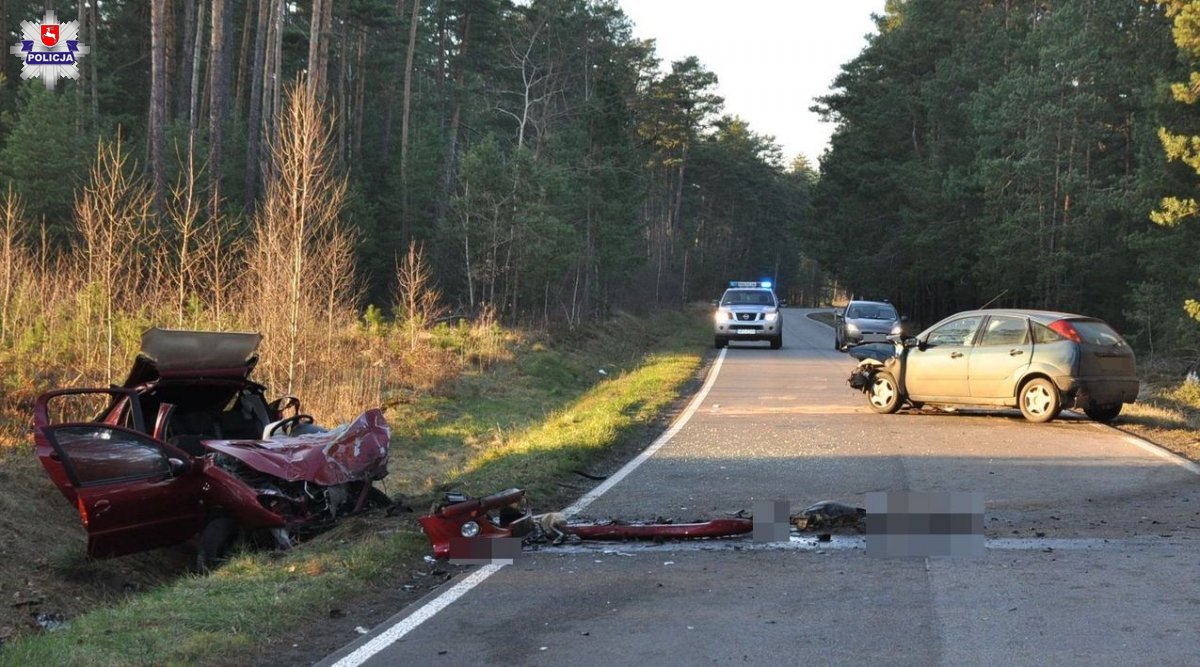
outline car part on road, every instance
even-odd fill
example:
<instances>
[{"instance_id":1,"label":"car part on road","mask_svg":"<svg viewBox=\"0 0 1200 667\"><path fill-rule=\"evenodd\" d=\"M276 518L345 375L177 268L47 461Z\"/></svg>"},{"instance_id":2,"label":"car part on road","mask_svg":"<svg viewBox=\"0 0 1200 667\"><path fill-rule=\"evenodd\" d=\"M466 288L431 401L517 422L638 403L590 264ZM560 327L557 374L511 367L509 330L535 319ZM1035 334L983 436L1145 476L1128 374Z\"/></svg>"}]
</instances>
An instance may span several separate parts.
<instances>
[{"instance_id":1,"label":"car part on road","mask_svg":"<svg viewBox=\"0 0 1200 667\"><path fill-rule=\"evenodd\" d=\"M750 533L754 527L750 518L716 519L704 522L686 523L665 522L635 523L616 521L569 524L562 513L548 513L535 516L529 512L524 489L512 488L481 498L472 498L462 493L448 493L442 502L434 505L429 515L417 519L433 547L435 559L450 558L460 540L520 537L527 543L542 541L558 544L570 536L585 540L645 540L698 539L728 537Z\"/></svg>"},{"instance_id":2,"label":"car part on road","mask_svg":"<svg viewBox=\"0 0 1200 667\"><path fill-rule=\"evenodd\" d=\"M731 518L727 519L715 519L703 522L683 523L656 522L652 523L630 523L615 521L594 524L582 524L566 525L562 531L585 540L595 540L612 541L635 540L698 539L729 537L750 533L753 529L753 521L748 518Z\"/></svg>"},{"instance_id":3,"label":"car part on road","mask_svg":"<svg viewBox=\"0 0 1200 667\"><path fill-rule=\"evenodd\" d=\"M433 547L435 558L446 559L460 540L524 537L533 531L535 523L525 500L525 491L517 488L512 488L481 498L473 498L461 493L447 493L442 502L434 505L429 515L417 519Z\"/></svg>"}]
</instances>

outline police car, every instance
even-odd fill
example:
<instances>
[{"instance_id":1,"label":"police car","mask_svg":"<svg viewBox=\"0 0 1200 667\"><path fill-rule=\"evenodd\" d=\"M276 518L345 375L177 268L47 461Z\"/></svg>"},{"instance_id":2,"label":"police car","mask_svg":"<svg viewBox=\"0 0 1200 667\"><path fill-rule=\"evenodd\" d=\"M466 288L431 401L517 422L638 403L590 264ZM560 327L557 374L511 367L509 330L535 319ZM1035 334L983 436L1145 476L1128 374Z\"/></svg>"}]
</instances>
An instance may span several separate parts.
<instances>
[{"instance_id":1,"label":"police car","mask_svg":"<svg viewBox=\"0 0 1200 667\"><path fill-rule=\"evenodd\" d=\"M730 341L769 341L772 349L779 349L782 345L783 323L777 298L769 281L732 281L718 303L714 318L714 344L717 349L724 348Z\"/></svg>"}]
</instances>

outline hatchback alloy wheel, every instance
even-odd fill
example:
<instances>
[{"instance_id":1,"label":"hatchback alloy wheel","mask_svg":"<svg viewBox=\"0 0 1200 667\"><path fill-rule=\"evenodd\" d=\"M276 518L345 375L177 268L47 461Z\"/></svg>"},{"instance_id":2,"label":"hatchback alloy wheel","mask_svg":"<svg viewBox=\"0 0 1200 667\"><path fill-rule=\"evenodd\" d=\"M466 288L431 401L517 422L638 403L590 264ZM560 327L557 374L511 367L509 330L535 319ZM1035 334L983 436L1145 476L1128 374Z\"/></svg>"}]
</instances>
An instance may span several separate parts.
<instances>
[{"instance_id":1,"label":"hatchback alloy wheel","mask_svg":"<svg viewBox=\"0 0 1200 667\"><path fill-rule=\"evenodd\" d=\"M1061 409L1061 400L1057 388L1050 381L1043 378L1034 378L1024 385L1021 391L1020 408L1026 419L1032 422L1039 423L1047 422L1057 417Z\"/></svg>"},{"instance_id":2,"label":"hatchback alloy wheel","mask_svg":"<svg viewBox=\"0 0 1200 667\"><path fill-rule=\"evenodd\" d=\"M896 412L901 404L901 397L894 377L886 371L880 371L875 374L867 396L870 408L878 413L889 414Z\"/></svg>"}]
</instances>

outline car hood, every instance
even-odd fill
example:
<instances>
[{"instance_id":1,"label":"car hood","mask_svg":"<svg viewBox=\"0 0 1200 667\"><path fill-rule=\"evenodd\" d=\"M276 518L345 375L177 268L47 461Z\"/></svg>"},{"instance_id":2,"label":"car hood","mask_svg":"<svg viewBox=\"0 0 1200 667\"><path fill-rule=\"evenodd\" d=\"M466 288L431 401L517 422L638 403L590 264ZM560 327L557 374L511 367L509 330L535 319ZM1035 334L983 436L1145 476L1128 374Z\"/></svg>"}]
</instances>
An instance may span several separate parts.
<instances>
[{"instance_id":1,"label":"car hood","mask_svg":"<svg viewBox=\"0 0 1200 667\"><path fill-rule=\"evenodd\" d=\"M261 339L261 334L249 332L219 332L176 330L151 328L142 335L141 349L125 382L124 387L133 387L165 377L247 378L257 361L256 351Z\"/></svg>"},{"instance_id":2,"label":"car hood","mask_svg":"<svg viewBox=\"0 0 1200 667\"><path fill-rule=\"evenodd\" d=\"M883 363L896 356L897 353L895 345L888 343L871 343L854 346L848 349L847 353L854 358L863 361L869 359Z\"/></svg>"},{"instance_id":3,"label":"car hood","mask_svg":"<svg viewBox=\"0 0 1200 667\"><path fill-rule=\"evenodd\" d=\"M288 481L307 481L326 486L353 481L379 479L385 476L389 449L390 431L380 409L370 409L353 421L327 432L294 436L281 436L267 440L254 441L238 440L207 440L202 443L209 450L233 457L257 471Z\"/></svg>"}]
</instances>

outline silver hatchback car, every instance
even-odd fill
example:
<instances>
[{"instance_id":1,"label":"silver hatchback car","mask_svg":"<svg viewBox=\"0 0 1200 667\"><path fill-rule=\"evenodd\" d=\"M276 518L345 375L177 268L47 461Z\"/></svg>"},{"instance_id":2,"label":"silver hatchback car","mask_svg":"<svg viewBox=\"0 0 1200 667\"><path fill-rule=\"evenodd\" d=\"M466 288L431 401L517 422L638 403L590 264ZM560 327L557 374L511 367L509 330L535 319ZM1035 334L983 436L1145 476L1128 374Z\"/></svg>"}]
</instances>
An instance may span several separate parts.
<instances>
[{"instance_id":1,"label":"silver hatchback car","mask_svg":"<svg viewBox=\"0 0 1200 667\"><path fill-rule=\"evenodd\" d=\"M714 346L719 349L725 347L730 341L769 341L771 349L780 349L782 345L783 323L778 300L769 282L732 281L720 300L714 315Z\"/></svg>"},{"instance_id":2,"label":"silver hatchback car","mask_svg":"<svg viewBox=\"0 0 1200 667\"><path fill-rule=\"evenodd\" d=\"M1032 310L997 309L962 312L946 318L915 337L903 337L900 355L879 361L865 359L851 379L853 386L862 386L872 410L883 413L895 412L906 401L915 407L928 403L1019 407L1026 419L1035 422L1052 421L1063 408L1080 408L1090 417L1103 423L1116 418L1125 403L1134 403L1139 389L1134 352L1116 331L1101 320L1074 314Z\"/></svg>"},{"instance_id":3,"label":"silver hatchback car","mask_svg":"<svg viewBox=\"0 0 1200 667\"><path fill-rule=\"evenodd\" d=\"M902 330L902 319L893 305L888 302L853 300L848 303L846 307L835 312L835 349L843 350L850 346L866 343L885 342L888 336L900 334Z\"/></svg>"}]
</instances>

